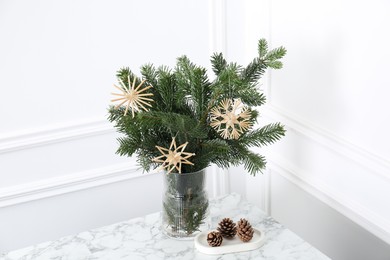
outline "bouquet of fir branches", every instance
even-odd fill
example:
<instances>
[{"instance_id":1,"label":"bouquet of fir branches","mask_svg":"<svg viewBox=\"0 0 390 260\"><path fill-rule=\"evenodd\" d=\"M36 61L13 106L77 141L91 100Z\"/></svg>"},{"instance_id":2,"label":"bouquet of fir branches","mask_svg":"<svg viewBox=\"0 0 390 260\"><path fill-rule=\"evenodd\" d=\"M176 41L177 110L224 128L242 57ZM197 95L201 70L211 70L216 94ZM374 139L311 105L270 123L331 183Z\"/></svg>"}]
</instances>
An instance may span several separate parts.
<instances>
[{"instance_id":1,"label":"bouquet of fir branches","mask_svg":"<svg viewBox=\"0 0 390 260\"><path fill-rule=\"evenodd\" d=\"M258 89L258 81L268 68L278 69L282 68L281 59L287 51L282 47L269 50L265 39L258 41L258 55L246 66L227 62L220 52L211 56L212 69L215 75L214 79L209 79L206 69L193 63L185 56L179 57L175 68L171 69L166 66L156 67L149 63L141 67L141 76L137 76L128 68L122 68L117 73L118 85L114 85L119 92L113 94L117 97L112 100L118 103L109 107L109 121L114 122L117 130L123 134L119 139L118 154L128 156L137 155L138 161L144 170L163 169L169 172L189 173L201 170L213 163L222 168L242 164L249 173L254 175L265 168L266 162L264 157L251 151L251 146L259 147L273 143L282 137L286 131L280 123L272 123L257 129L254 128L259 113L258 108L265 103L267 97Z\"/></svg>"}]
</instances>

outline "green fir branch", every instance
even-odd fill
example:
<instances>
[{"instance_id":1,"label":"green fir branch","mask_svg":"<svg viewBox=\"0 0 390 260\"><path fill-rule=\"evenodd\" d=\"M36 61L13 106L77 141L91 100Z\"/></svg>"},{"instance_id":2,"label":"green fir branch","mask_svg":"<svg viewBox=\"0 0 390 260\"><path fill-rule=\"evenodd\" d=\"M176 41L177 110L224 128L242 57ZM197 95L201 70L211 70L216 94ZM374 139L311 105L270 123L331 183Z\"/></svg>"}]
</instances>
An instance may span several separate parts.
<instances>
[{"instance_id":1,"label":"green fir branch","mask_svg":"<svg viewBox=\"0 0 390 260\"><path fill-rule=\"evenodd\" d=\"M194 115L198 120L201 119L204 112L207 108L208 103L210 95L210 84L208 80L207 73L206 69L197 66L192 63L186 56L181 56L183 57L178 58L175 73L180 92L184 93L183 97L187 99L186 101L189 106L193 108Z\"/></svg>"},{"instance_id":2,"label":"green fir branch","mask_svg":"<svg viewBox=\"0 0 390 260\"><path fill-rule=\"evenodd\" d=\"M243 159L244 165L244 169L246 169L249 173L251 175L255 176L258 172L262 173L262 172L265 168L266 164L266 160L264 156L248 151Z\"/></svg>"},{"instance_id":3,"label":"green fir branch","mask_svg":"<svg viewBox=\"0 0 390 260\"><path fill-rule=\"evenodd\" d=\"M283 47L279 47L270 51L265 55L264 59L270 61L275 61L284 57L287 52L285 48Z\"/></svg>"},{"instance_id":4,"label":"green fir branch","mask_svg":"<svg viewBox=\"0 0 390 260\"><path fill-rule=\"evenodd\" d=\"M264 146L275 143L277 141L283 136L285 135L285 130L283 126L279 123L273 123L265 126L259 129L254 130L242 136L240 139L241 144L247 147L254 147L252 146L259 147Z\"/></svg>"},{"instance_id":5,"label":"green fir branch","mask_svg":"<svg viewBox=\"0 0 390 260\"><path fill-rule=\"evenodd\" d=\"M261 59L265 57L265 56L268 52L268 45L267 41L263 38L259 40L258 45L258 50L259 58Z\"/></svg>"},{"instance_id":6,"label":"green fir branch","mask_svg":"<svg viewBox=\"0 0 390 260\"><path fill-rule=\"evenodd\" d=\"M212 69L217 76L227 67L227 61L223 58L223 54L221 53L214 53L211 58Z\"/></svg>"},{"instance_id":7,"label":"green fir branch","mask_svg":"<svg viewBox=\"0 0 390 260\"><path fill-rule=\"evenodd\" d=\"M240 145L237 147L240 155L238 155L243 163L244 167L244 169L248 171L250 175L254 175L255 176L258 172L262 173L262 172L265 168L266 164L266 160L264 156L254 153L246 148Z\"/></svg>"},{"instance_id":8,"label":"green fir branch","mask_svg":"<svg viewBox=\"0 0 390 260\"><path fill-rule=\"evenodd\" d=\"M264 73L267 67L267 64L263 61L258 58L255 58L242 70L241 75L242 78L245 83L256 83L261 77Z\"/></svg>"},{"instance_id":9,"label":"green fir branch","mask_svg":"<svg viewBox=\"0 0 390 260\"><path fill-rule=\"evenodd\" d=\"M207 137L207 129L202 125L195 119L190 116L176 113L169 112L149 111L151 112L146 112L139 115L139 119L143 122L144 126L148 128L159 128L163 129L167 132L170 132L173 136L178 133L185 136L197 139L203 139Z\"/></svg>"},{"instance_id":10,"label":"green fir branch","mask_svg":"<svg viewBox=\"0 0 390 260\"><path fill-rule=\"evenodd\" d=\"M149 63L142 66L140 71L143 78L147 80L148 85L152 85L154 87L158 86L158 80L157 82L158 74L153 64Z\"/></svg>"}]
</instances>

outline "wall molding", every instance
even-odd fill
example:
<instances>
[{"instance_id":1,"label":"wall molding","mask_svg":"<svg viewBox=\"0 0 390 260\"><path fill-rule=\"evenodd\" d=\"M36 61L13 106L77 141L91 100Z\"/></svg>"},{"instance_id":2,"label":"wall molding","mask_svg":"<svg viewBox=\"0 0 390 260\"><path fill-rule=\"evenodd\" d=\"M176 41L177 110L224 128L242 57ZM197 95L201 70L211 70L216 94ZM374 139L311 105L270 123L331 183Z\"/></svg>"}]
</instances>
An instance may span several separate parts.
<instances>
[{"instance_id":1,"label":"wall molding","mask_svg":"<svg viewBox=\"0 0 390 260\"><path fill-rule=\"evenodd\" d=\"M268 166L272 173L273 174L277 173L278 174L287 180L321 201L342 214L375 235L389 244L390 244L390 222L368 209L362 206L358 203L348 198L344 195L336 191L324 183L319 181L315 181L312 179L305 178L303 174L299 174L304 171L289 164L281 158L277 158L269 158L269 162Z\"/></svg>"},{"instance_id":2,"label":"wall molding","mask_svg":"<svg viewBox=\"0 0 390 260\"><path fill-rule=\"evenodd\" d=\"M222 52L226 57L227 45L227 22L226 0L215 0L209 2L209 18L210 22L209 33L209 42L210 54L217 52Z\"/></svg>"},{"instance_id":3,"label":"wall molding","mask_svg":"<svg viewBox=\"0 0 390 260\"><path fill-rule=\"evenodd\" d=\"M229 174L230 174L228 169L221 169L215 165L213 164L210 168L210 169L212 173L212 190L213 196L214 198L229 194L230 192L230 179Z\"/></svg>"},{"instance_id":4,"label":"wall molding","mask_svg":"<svg viewBox=\"0 0 390 260\"><path fill-rule=\"evenodd\" d=\"M390 222L347 196L341 192L336 190L318 179L308 178L309 174L276 155L268 157L269 162L268 166L272 174L277 173L300 188L350 219L378 237L390 244ZM390 162L383 158L363 148L357 146L341 138L330 132L320 128L293 114L282 109L272 105L268 105L263 111L263 115L274 120L283 122L288 130L295 131L309 139L339 155L349 159L360 165L385 181L390 182Z\"/></svg>"},{"instance_id":5,"label":"wall molding","mask_svg":"<svg viewBox=\"0 0 390 260\"><path fill-rule=\"evenodd\" d=\"M343 156L352 160L372 172L381 177L385 180L390 182L390 161L372 152L351 143L322 128L313 125L298 116L272 105L268 105L264 111L264 116L283 122L287 128L294 130L318 143L327 148Z\"/></svg>"},{"instance_id":6,"label":"wall molding","mask_svg":"<svg viewBox=\"0 0 390 260\"><path fill-rule=\"evenodd\" d=\"M3 153L11 152L35 147L82 138L114 132L112 125L107 120L101 119L95 120L88 120L76 123L73 123L51 126L39 129L31 130L0 136L0 154Z\"/></svg>"},{"instance_id":7,"label":"wall molding","mask_svg":"<svg viewBox=\"0 0 390 260\"><path fill-rule=\"evenodd\" d=\"M0 208L11 206L40 199L43 199L55 196L105 185L125 181L132 179L157 174L155 173L145 173L138 167L134 166L134 162L128 162L130 163L118 164L101 168L79 172L55 178L46 179L38 181L4 188L0 189Z\"/></svg>"},{"instance_id":8,"label":"wall molding","mask_svg":"<svg viewBox=\"0 0 390 260\"><path fill-rule=\"evenodd\" d=\"M267 169L263 175L262 182L261 191L262 189L262 210L268 214L268 215L272 215L271 208L271 171Z\"/></svg>"},{"instance_id":9,"label":"wall molding","mask_svg":"<svg viewBox=\"0 0 390 260\"><path fill-rule=\"evenodd\" d=\"M209 42L210 56L216 52L222 52L226 58L227 52L227 8L226 6L228 1L224 0L209 1L209 18L210 22L209 29ZM212 180L213 184L212 187L213 191L212 192L214 197L218 197L229 193L230 181L228 170L221 169L215 165L211 165L210 170L212 173Z\"/></svg>"}]
</instances>

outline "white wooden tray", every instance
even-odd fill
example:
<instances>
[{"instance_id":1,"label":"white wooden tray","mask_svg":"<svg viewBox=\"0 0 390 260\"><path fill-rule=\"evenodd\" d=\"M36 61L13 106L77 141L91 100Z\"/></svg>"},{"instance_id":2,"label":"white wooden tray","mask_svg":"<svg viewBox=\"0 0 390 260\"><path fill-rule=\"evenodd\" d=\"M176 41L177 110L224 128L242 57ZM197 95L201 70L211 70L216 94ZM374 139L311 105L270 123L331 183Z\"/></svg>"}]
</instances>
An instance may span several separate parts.
<instances>
[{"instance_id":1,"label":"white wooden tray","mask_svg":"<svg viewBox=\"0 0 390 260\"><path fill-rule=\"evenodd\" d=\"M195 248L199 251L205 254L215 255L218 254L222 254L238 252L247 251L256 249L260 247L264 244L265 240L265 234L259 230L253 227L254 231L253 238L248 242L243 242L236 236L232 239L223 239L221 246L217 247L212 247L208 245L207 238L207 234L211 231L205 231L197 235L194 240Z\"/></svg>"}]
</instances>

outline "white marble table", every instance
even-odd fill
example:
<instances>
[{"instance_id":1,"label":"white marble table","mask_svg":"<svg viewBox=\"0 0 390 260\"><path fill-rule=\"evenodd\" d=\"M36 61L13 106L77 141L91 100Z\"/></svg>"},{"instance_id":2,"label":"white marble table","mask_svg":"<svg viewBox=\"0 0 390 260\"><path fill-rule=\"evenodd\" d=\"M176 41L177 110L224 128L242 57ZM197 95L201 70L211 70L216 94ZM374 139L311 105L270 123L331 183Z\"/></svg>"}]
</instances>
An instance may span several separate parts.
<instances>
[{"instance_id":1,"label":"white marble table","mask_svg":"<svg viewBox=\"0 0 390 260\"><path fill-rule=\"evenodd\" d=\"M200 253L194 247L193 241L180 241L169 239L160 233L160 213L153 214L81 233L77 235L64 237L55 241L51 241L0 255L0 260L28 260L32 259L43 260L103 260L116 260L120 259L137 260L148 260L171 259L190 260L194 259L209 260L213 259L222 260L245 260L252 259L283 260L321 260L330 259L312 246L271 218L265 215L260 209L241 199L239 194L232 194L210 202L211 208L210 213L212 217L212 224L214 228L222 217L229 217L236 220L244 217L250 221L253 226L261 229L266 235L266 243L259 249L246 252L213 256Z\"/></svg>"}]
</instances>

